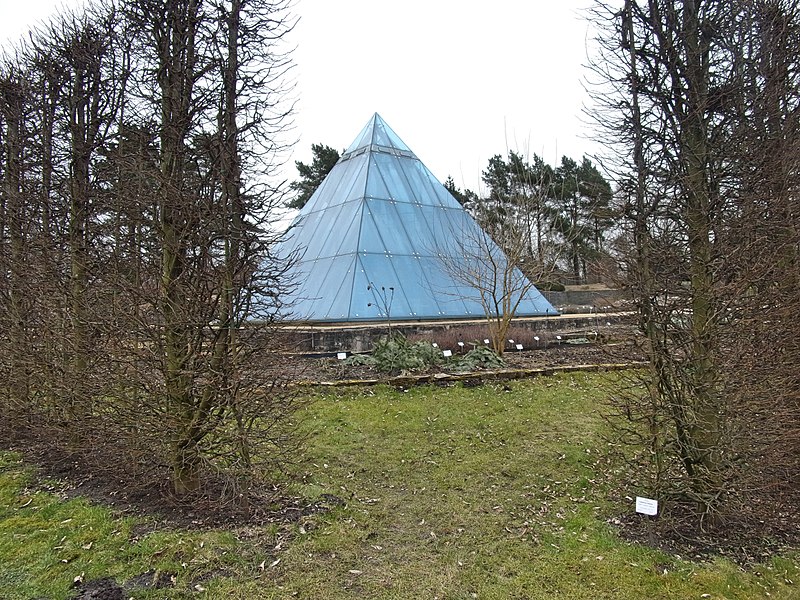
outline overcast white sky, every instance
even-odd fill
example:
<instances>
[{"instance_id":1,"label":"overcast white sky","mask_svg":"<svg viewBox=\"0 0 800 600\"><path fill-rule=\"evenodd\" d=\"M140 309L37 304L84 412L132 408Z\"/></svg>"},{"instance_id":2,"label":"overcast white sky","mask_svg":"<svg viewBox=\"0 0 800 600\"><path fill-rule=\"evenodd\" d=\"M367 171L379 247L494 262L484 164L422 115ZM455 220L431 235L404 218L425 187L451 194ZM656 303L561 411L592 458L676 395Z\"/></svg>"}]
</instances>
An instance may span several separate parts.
<instances>
[{"instance_id":1,"label":"overcast white sky","mask_svg":"<svg viewBox=\"0 0 800 600\"><path fill-rule=\"evenodd\" d=\"M405 0L401 2L379 2L375 0L297 0L295 11L301 18L291 37L297 48L294 55L298 103L295 117L297 144L287 170L287 178L296 178L292 160L309 161L311 143L325 143L340 150L348 146L374 112L378 112L441 181L451 174L459 187L480 188L480 175L490 156L512 149L527 155L536 153L553 165L565 154L576 158L596 150L580 112L586 99L582 84L590 33L582 11L592 0L494 0L490 3L459 0ZM6 42L20 37L30 25L54 12L60 6L82 5L81 0L0 0L0 40Z\"/></svg>"}]
</instances>

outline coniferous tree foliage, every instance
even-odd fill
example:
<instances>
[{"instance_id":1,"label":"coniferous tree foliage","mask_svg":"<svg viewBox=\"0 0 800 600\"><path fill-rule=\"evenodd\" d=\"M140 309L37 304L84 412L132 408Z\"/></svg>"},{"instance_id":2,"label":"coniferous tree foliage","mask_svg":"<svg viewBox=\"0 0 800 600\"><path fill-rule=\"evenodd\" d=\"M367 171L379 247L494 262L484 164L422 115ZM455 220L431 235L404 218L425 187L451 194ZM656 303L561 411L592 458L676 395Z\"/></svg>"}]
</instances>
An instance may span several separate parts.
<instances>
[{"instance_id":1,"label":"coniferous tree foliage","mask_svg":"<svg viewBox=\"0 0 800 600\"><path fill-rule=\"evenodd\" d=\"M552 181L552 201L551 210L553 230L558 233L562 241L562 252L573 282L578 283L587 281L587 265L591 260L600 258L604 250L604 234L613 224L610 204L612 197L611 186L588 158L584 157L580 164L567 157L562 157L561 164L554 171Z\"/></svg>"},{"instance_id":2,"label":"coniferous tree foliage","mask_svg":"<svg viewBox=\"0 0 800 600\"><path fill-rule=\"evenodd\" d=\"M297 195L287 204L288 208L302 209L340 158L340 153L334 148L321 144L312 144L312 162L308 165L300 161L294 162L300 178L289 186Z\"/></svg>"},{"instance_id":3,"label":"coniferous tree foliage","mask_svg":"<svg viewBox=\"0 0 800 600\"><path fill-rule=\"evenodd\" d=\"M529 159L514 151L510 151L507 158L497 155L490 158L481 178L487 189L482 199L468 189L463 195L472 198L467 207L500 246L517 254L517 250L509 247L511 243L524 245L520 257L523 262L522 268L538 282L560 279L567 283L582 283L602 277L597 265L607 256L606 237L614 224L614 213L610 204L612 195L611 186L589 158L585 157L579 163L565 156L555 169L535 154Z\"/></svg>"},{"instance_id":4,"label":"coniferous tree foliage","mask_svg":"<svg viewBox=\"0 0 800 600\"><path fill-rule=\"evenodd\" d=\"M271 178L280 164L291 115L288 74L292 63L283 40L294 24L284 0L131 0L96 4L83 14L60 13L3 56L0 66L0 199L0 315L0 367L3 371L2 416L9 435L41 435L46 428L63 451L104 450L104 460L138 483L168 475L177 494L199 491L211 474L232 473L239 484L275 466L291 451L285 419L293 404L280 383L288 373L275 365L277 346L268 326L276 318L287 265L269 254L276 237L268 222L286 200Z\"/></svg>"},{"instance_id":5,"label":"coniferous tree foliage","mask_svg":"<svg viewBox=\"0 0 800 600\"><path fill-rule=\"evenodd\" d=\"M464 209L469 211L473 209L475 205L475 203L479 201L477 194L471 190L465 188L463 191L458 187L452 177L453 176L448 176L443 185L448 192L459 202Z\"/></svg>"}]
</instances>

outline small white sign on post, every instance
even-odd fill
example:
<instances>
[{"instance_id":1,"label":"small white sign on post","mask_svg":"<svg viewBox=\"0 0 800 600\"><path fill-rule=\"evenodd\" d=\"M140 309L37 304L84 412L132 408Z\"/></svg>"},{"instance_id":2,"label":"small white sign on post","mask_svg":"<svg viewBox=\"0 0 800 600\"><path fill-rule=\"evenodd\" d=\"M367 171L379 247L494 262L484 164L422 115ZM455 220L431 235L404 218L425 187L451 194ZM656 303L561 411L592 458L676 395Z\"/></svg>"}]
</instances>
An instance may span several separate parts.
<instances>
[{"instance_id":1,"label":"small white sign on post","mask_svg":"<svg viewBox=\"0 0 800 600\"><path fill-rule=\"evenodd\" d=\"M484 339L484 343L487 344L491 343L490 342L490 340L488 339Z\"/></svg>"},{"instance_id":2,"label":"small white sign on post","mask_svg":"<svg viewBox=\"0 0 800 600\"><path fill-rule=\"evenodd\" d=\"M433 344L432 342L432 347L437 348L438 348L438 344L434 342Z\"/></svg>"},{"instance_id":3,"label":"small white sign on post","mask_svg":"<svg viewBox=\"0 0 800 600\"><path fill-rule=\"evenodd\" d=\"M451 357L452 355L452 351L450 350L444 350L442 353L444 357Z\"/></svg>"},{"instance_id":4,"label":"small white sign on post","mask_svg":"<svg viewBox=\"0 0 800 600\"><path fill-rule=\"evenodd\" d=\"M345 352L338 352L337 355L337 359L339 360L343 360L347 358L347 353Z\"/></svg>"},{"instance_id":5,"label":"small white sign on post","mask_svg":"<svg viewBox=\"0 0 800 600\"><path fill-rule=\"evenodd\" d=\"M515 348L519 351L523 350L523 345L521 344L516 344Z\"/></svg>"},{"instance_id":6,"label":"small white sign on post","mask_svg":"<svg viewBox=\"0 0 800 600\"><path fill-rule=\"evenodd\" d=\"M658 511L658 502L657 500L636 496L636 507L635 509L637 513L653 516L657 515Z\"/></svg>"}]
</instances>

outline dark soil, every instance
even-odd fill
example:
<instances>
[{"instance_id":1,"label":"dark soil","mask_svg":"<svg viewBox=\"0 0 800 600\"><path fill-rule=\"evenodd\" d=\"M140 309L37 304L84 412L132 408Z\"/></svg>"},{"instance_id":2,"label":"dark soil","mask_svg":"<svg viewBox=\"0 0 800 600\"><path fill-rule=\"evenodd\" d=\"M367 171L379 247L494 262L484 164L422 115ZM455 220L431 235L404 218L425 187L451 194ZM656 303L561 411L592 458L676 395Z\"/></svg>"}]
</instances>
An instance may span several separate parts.
<instances>
[{"instance_id":1,"label":"dark soil","mask_svg":"<svg viewBox=\"0 0 800 600\"><path fill-rule=\"evenodd\" d=\"M27 462L36 466L37 479L34 485L63 499L84 497L113 508L121 514L146 517L145 522L132 532L132 540L164 527L180 527L190 529L219 528L276 523L292 523L307 515L326 511L338 503L327 499L311 502L299 497L289 495L283 487L277 485L245 488L237 488L237 497L231 498L232 481L208 474L204 479L204 488L202 493L178 497L173 494L168 469L153 468L154 477L147 480L122 479L113 468L105 469L96 467L102 463L102 457L87 451L80 453L70 453L50 440L29 438L6 447L21 454Z\"/></svg>"},{"instance_id":2,"label":"dark soil","mask_svg":"<svg viewBox=\"0 0 800 600\"><path fill-rule=\"evenodd\" d=\"M128 580L122 585L112 578L104 578L85 581L81 578L77 579L73 586L74 590L71 600L123 600L130 597L131 593L144 590L155 590L171 588L175 586L175 578L174 574L158 572L151 570Z\"/></svg>"},{"instance_id":3,"label":"dark soil","mask_svg":"<svg viewBox=\"0 0 800 600\"><path fill-rule=\"evenodd\" d=\"M692 560L712 560L716 557L723 556L742 566L750 566L768 561L771 557L786 552L800 549L800 530L796 527L800 516L800 506L795 499L777 503L774 498L769 498L770 506L759 506L751 500L736 511L721 515L717 524L700 526L691 506L676 504L671 506L667 514L657 518L636 514L631 514L611 519L609 523L617 527L621 536L630 541L658 549L668 554Z\"/></svg>"}]
</instances>

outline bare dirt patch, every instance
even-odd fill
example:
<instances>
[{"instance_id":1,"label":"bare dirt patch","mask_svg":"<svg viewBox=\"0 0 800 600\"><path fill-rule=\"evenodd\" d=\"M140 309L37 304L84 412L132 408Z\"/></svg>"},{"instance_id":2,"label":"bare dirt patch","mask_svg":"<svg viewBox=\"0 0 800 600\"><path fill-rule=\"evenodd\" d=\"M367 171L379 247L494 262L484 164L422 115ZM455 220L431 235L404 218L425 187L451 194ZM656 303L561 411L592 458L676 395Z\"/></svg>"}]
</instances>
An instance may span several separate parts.
<instances>
[{"instance_id":1,"label":"bare dirt patch","mask_svg":"<svg viewBox=\"0 0 800 600\"><path fill-rule=\"evenodd\" d=\"M770 498L766 507L751 501L735 510L728 510L717 525L701 527L690 507L677 504L671 506L668 514L657 519L633 513L611 519L609 523L617 527L621 536L626 540L658 549L671 555L693 560L711 560L716 557L722 556L742 566L748 566L769 561L771 557L800 549L800 532L796 525L800 516L798 498L780 501Z\"/></svg>"}]
</instances>

